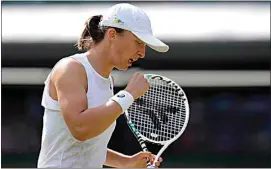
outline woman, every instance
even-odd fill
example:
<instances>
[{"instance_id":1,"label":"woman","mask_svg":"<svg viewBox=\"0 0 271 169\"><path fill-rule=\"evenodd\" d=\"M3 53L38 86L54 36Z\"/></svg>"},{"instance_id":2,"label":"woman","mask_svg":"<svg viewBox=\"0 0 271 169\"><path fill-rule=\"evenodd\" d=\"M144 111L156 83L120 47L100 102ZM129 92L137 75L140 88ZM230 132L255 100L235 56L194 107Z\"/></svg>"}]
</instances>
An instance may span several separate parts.
<instances>
[{"instance_id":1,"label":"woman","mask_svg":"<svg viewBox=\"0 0 271 169\"><path fill-rule=\"evenodd\" d=\"M152 162L155 156L148 152L140 152L132 156L122 154L106 148L115 127L117 118L132 104L134 100L143 95L149 89L149 84L142 74L136 73L132 76L126 88L114 96L112 86L114 81L110 75L114 67L120 70L126 70L132 63L140 58L144 58L146 44L152 48L160 52L167 52L168 46L153 36L149 19L142 9L125 3L112 6L104 16L92 16L86 23L85 28L78 42L78 48L88 52L73 55L62 59L55 65L52 71L48 76L45 82L45 86L42 101L42 105L45 107L41 149L38 161L38 167L59 167L88 168L93 167L98 168L104 165L112 167L119 167L124 168L135 167L137 168L146 167L146 159L149 158ZM162 159L155 164L158 168Z\"/></svg>"}]
</instances>

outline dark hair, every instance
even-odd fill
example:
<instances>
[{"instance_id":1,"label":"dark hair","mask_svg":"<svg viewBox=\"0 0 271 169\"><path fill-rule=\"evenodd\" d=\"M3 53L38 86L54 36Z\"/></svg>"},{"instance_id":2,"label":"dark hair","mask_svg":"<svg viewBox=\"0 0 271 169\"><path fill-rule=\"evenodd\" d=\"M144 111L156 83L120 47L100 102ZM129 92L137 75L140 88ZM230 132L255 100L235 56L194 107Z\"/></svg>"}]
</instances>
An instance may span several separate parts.
<instances>
[{"instance_id":1,"label":"dark hair","mask_svg":"<svg viewBox=\"0 0 271 169\"><path fill-rule=\"evenodd\" d=\"M99 24L102 18L102 15L96 15L91 17L86 21L85 26L85 27L77 43L77 46L79 50L89 50L93 44L97 44L103 40L104 38L105 33L108 29L109 28L113 28L115 29L117 33L121 33L125 30L119 28L103 26L100 26Z\"/></svg>"}]
</instances>

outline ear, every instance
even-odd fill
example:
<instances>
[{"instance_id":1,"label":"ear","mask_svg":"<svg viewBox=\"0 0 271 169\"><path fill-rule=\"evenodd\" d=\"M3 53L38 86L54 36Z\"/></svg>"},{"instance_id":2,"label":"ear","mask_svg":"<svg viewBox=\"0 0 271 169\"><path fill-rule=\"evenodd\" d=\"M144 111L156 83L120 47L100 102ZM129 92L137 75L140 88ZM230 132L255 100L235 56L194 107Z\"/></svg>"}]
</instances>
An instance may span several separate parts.
<instances>
[{"instance_id":1,"label":"ear","mask_svg":"<svg viewBox=\"0 0 271 169\"><path fill-rule=\"evenodd\" d=\"M117 31L116 33L116 30L113 28L109 28L108 31L108 36L110 40L111 40L115 39Z\"/></svg>"}]
</instances>

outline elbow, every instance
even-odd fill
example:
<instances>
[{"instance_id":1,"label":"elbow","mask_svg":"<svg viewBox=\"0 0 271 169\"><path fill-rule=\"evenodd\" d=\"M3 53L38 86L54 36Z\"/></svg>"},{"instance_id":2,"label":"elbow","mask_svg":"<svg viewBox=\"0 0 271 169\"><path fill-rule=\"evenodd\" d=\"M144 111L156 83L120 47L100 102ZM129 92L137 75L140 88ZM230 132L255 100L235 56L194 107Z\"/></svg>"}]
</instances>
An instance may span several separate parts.
<instances>
[{"instance_id":1,"label":"elbow","mask_svg":"<svg viewBox=\"0 0 271 169\"><path fill-rule=\"evenodd\" d=\"M77 141L83 142L87 140L89 139L83 136L75 135L73 135L74 139L78 140Z\"/></svg>"},{"instance_id":2,"label":"elbow","mask_svg":"<svg viewBox=\"0 0 271 169\"><path fill-rule=\"evenodd\" d=\"M83 142L89 139L83 134L85 133L72 133L72 135L74 138L75 139L78 141Z\"/></svg>"},{"instance_id":3,"label":"elbow","mask_svg":"<svg viewBox=\"0 0 271 169\"><path fill-rule=\"evenodd\" d=\"M87 137L87 135L88 135L86 131L83 127L77 126L75 128L74 126L71 130L70 128L71 135L74 136L72 137L78 141L83 142L91 138Z\"/></svg>"},{"instance_id":4,"label":"elbow","mask_svg":"<svg viewBox=\"0 0 271 169\"><path fill-rule=\"evenodd\" d=\"M94 130L88 129L87 128L78 126L79 127L75 127L73 131L72 133L71 131L72 136L78 141L83 142L89 139L96 137L99 134L95 134L96 132Z\"/></svg>"}]
</instances>

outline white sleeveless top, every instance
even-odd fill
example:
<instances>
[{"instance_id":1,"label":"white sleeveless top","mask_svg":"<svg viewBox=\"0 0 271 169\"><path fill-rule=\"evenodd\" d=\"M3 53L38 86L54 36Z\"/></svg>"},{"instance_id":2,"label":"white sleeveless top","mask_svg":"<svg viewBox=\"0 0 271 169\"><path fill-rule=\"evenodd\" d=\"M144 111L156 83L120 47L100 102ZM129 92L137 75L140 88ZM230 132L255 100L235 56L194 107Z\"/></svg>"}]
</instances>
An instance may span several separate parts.
<instances>
[{"instance_id":1,"label":"white sleeveless top","mask_svg":"<svg viewBox=\"0 0 271 169\"><path fill-rule=\"evenodd\" d=\"M42 142L38 162L38 168L54 167L59 168L102 168L106 160L107 148L108 143L115 128L116 121L107 129L101 134L91 139L82 142L74 138L71 134L61 114L60 110L59 103L51 98L48 91L48 87L50 72L45 82L42 100L42 106L45 108L43 120ZM113 94L113 85L111 76L107 79L98 74L92 67L87 58L86 53L81 54L77 54L70 56L80 62L84 67L86 71L88 82L88 90L86 94L88 101L88 108L96 107L105 104Z\"/></svg>"}]
</instances>

